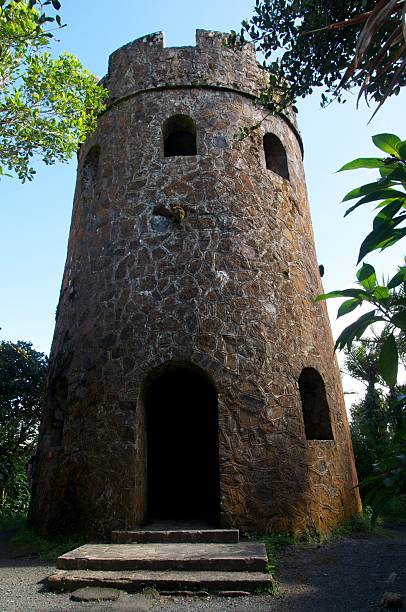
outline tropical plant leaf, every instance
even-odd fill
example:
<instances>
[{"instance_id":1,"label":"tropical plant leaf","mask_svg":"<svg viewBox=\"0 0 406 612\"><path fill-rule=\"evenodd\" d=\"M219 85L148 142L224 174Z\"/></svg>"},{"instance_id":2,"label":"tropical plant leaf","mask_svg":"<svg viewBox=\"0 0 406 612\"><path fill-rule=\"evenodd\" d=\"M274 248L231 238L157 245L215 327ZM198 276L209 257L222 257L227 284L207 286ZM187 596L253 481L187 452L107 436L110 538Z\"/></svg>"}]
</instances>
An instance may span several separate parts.
<instances>
[{"instance_id":1,"label":"tropical plant leaf","mask_svg":"<svg viewBox=\"0 0 406 612\"><path fill-rule=\"evenodd\" d=\"M395 157L399 157L398 146L401 142L400 138L394 134L375 134L375 136L372 136L372 141L376 147L382 151L384 151L390 155L394 155Z\"/></svg>"},{"instance_id":2,"label":"tropical plant leaf","mask_svg":"<svg viewBox=\"0 0 406 612\"><path fill-rule=\"evenodd\" d=\"M395 218L392 223L382 222L378 227L373 229L367 236L362 243L360 249L357 264L361 262L364 257L369 253L375 250L379 249L383 250L394 244L406 235L406 229L394 229L394 226L403 221L403 217Z\"/></svg>"},{"instance_id":3,"label":"tropical plant leaf","mask_svg":"<svg viewBox=\"0 0 406 612\"><path fill-rule=\"evenodd\" d=\"M389 96L393 94L395 87L399 85L399 82L405 71L406 67L406 58L405 58L395 73L395 74L389 84L385 89L384 94L374 112L368 122L368 124L370 123ZM402 55L406 49L406 43L401 50ZM394 64L393 59L389 65L390 67Z\"/></svg>"},{"instance_id":4,"label":"tropical plant leaf","mask_svg":"<svg viewBox=\"0 0 406 612\"><path fill-rule=\"evenodd\" d=\"M398 145L397 149L400 157L402 160L406 160L406 141L401 141ZM404 169L405 171L405 175L406 173L406 169Z\"/></svg>"},{"instance_id":5,"label":"tropical plant leaf","mask_svg":"<svg viewBox=\"0 0 406 612\"><path fill-rule=\"evenodd\" d=\"M393 182L397 181L404 182L406 179L406 168L401 161L395 161L394 159L394 163L386 163L384 167L379 168L379 172L382 178L387 179Z\"/></svg>"},{"instance_id":6,"label":"tropical plant leaf","mask_svg":"<svg viewBox=\"0 0 406 612\"><path fill-rule=\"evenodd\" d=\"M368 326L375 322L384 320L381 316L375 314L375 309L366 313L360 317L353 323L348 326L342 331L335 344L335 348L342 349L346 347L349 349L354 339L359 339L363 334Z\"/></svg>"},{"instance_id":7,"label":"tropical plant leaf","mask_svg":"<svg viewBox=\"0 0 406 612\"><path fill-rule=\"evenodd\" d=\"M395 338L393 334L390 334L385 341L379 354L378 364L381 375L390 388L392 388L396 385L398 369L398 352Z\"/></svg>"},{"instance_id":8,"label":"tropical plant leaf","mask_svg":"<svg viewBox=\"0 0 406 612\"><path fill-rule=\"evenodd\" d=\"M399 198L404 199L406 198L406 193L394 189L388 188L384 189L380 189L378 184L377 189L369 194L364 196L357 204L360 205L378 200L385 199L395 199Z\"/></svg>"},{"instance_id":9,"label":"tropical plant leaf","mask_svg":"<svg viewBox=\"0 0 406 612\"><path fill-rule=\"evenodd\" d=\"M363 169L381 168L385 168L386 166L382 158L357 158L341 167L337 172L349 170L358 169L365 168Z\"/></svg>"},{"instance_id":10,"label":"tropical plant leaf","mask_svg":"<svg viewBox=\"0 0 406 612\"><path fill-rule=\"evenodd\" d=\"M404 205L404 201L401 198L394 200L384 207L380 211L374 218L373 224L374 230L383 223L390 223L394 217Z\"/></svg>"},{"instance_id":11,"label":"tropical plant leaf","mask_svg":"<svg viewBox=\"0 0 406 612\"><path fill-rule=\"evenodd\" d=\"M388 179L385 178L378 182L376 181L372 182L353 189L345 195L341 202L347 201L368 195L382 189L390 187L393 183Z\"/></svg>"},{"instance_id":12,"label":"tropical plant leaf","mask_svg":"<svg viewBox=\"0 0 406 612\"><path fill-rule=\"evenodd\" d=\"M356 298L352 298L352 299L347 300L341 304L338 310L337 314L337 318L338 318L351 312L360 305L362 304L362 301Z\"/></svg>"},{"instance_id":13,"label":"tropical plant leaf","mask_svg":"<svg viewBox=\"0 0 406 612\"><path fill-rule=\"evenodd\" d=\"M391 319L391 321L393 324L404 332L406 331L406 310L402 310L402 311L396 313Z\"/></svg>"},{"instance_id":14,"label":"tropical plant leaf","mask_svg":"<svg viewBox=\"0 0 406 612\"><path fill-rule=\"evenodd\" d=\"M374 297L379 300L385 300L389 299L390 295L390 293L388 287L384 286L377 286L374 288L373 295Z\"/></svg>"},{"instance_id":15,"label":"tropical plant leaf","mask_svg":"<svg viewBox=\"0 0 406 612\"><path fill-rule=\"evenodd\" d=\"M398 271L392 278L387 285L389 289L391 289L395 288L404 282L406 282L406 266L402 266Z\"/></svg>"},{"instance_id":16,"label":"tropical plant leaf","mask_svg":"<svg viewBox=\"0 0 406 612\"><path fill-rule=\"evenodd\" d=\"M324 294L319 295L314 298L315 302L339 297L349 297L356 298L361 300L369 297L367 293L361 289L353 288L354 289L337 290Z\"/></svg>"},{"instance_id":17,"label":"tropical plant leaf","mask_svg":"<svg viewBox=\"0 0 406 612\"><path fill-rule=\"evenodd\" d=\"M366 290L373 290L377 283L376 273L374 267L369 264L364 263L360 269L358 270L356 275L358 280L361 284Z\"/></svg>"},{"instance_id":18,"label":"tropical plant leaf","mask_svg":"<svg viewBox=\"0 0 406 612\"><path fill-rule=\"evenodd\" d=\"M367 20L358 38L357 43L355 57L355 65L358 67L365 53L379 30L391 14L393 9L399 0L379 0L376 5L369 15Z\"/></svg>"}]
</instances>

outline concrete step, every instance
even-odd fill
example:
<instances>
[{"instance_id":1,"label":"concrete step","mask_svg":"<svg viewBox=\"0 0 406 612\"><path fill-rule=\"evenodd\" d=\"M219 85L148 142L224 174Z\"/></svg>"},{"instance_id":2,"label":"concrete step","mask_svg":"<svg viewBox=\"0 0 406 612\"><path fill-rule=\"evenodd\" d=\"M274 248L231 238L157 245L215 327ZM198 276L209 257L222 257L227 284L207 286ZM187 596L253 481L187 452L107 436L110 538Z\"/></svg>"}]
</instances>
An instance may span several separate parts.
<instances>
[{"instance_id":1,"label":"concrete step","mask_svg":"<svg viewBox=\"0 0 406 612\"><path fill-rule=\"evenodd\" d=\"M113 531L111 537L112 543L118 544L137 543L239 543L239 531L236 529L188 529L166 530L148 529L143 529L124 531Z\"/></svg>"},{"instance_id":2,"label":"concrete step","mask_svg":"<svg viewBox=\"0 0 406 612\"><path fill-rule=\"evenodd\" d=\"M159 590L168 590L175 591L181 589L204 590L214 593L222 591L251 591L273 589L274 581L272 575L256 572L231 572L209 571L204 572L198 571L153 571L143 570L131 572L125 571L62 570L58 570L48 578L48 585L51 589L69 592L84 587L101 587L122 589L128 592L135 592L152 585Z\"/></svg>"},{"instance_id":3,"label":"concrete step","mask_svg":"<svg viewBox=\"0 0 406 612\"><path fill-rule=\"evenodd\" d=\"M233 544L215 543L196 543L126 544L88 544L80 547L61 556L57 560L57 569L122 570L149 570L154 571L169 570L214 571L230 572L239 571L266 572L268 560L265 545L261 542L242 542Z\"/></svg>"}]
</instances>

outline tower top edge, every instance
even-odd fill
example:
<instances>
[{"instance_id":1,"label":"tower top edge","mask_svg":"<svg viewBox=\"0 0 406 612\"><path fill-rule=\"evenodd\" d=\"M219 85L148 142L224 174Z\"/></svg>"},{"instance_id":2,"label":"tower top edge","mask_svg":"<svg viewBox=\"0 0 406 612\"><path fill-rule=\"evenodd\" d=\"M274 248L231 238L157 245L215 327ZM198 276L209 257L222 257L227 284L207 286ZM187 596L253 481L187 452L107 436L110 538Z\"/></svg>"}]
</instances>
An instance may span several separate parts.
<instances>
[{"instance_id":1,"label":"tower top edge","mask_svg":"<svg viewBox=\"0 0 406 612\"><path fill-rule=\"evenodd\" d=\"M197 49L209 49L214 47L227 49L227 41L229 34L224 32L200 29L196 29L195 34L195 45L166 46L165 33L161 31L150 33L133 40L120 47L113 52L110 57L120 51L132 49L138 49L144 51L152 48L159 49L177 50L188 49L192 50ZM240 52L249 52L255 56L255 49L252 43L245 42L243 45L233 47L232 50Z\"/></svg>"},{"instance_id":2,"label":"tower top edge","mask_svg":"<svg viewBox=\"0 0 406 612\"><path fill-rule=\"evenodd\" d=\"M196 46L165 47L164 32L155 32L139 38L119 48L110 55L107 75L101 80L110 92L110 101L123 97L140 90L164 86L203 85L220 86L239 89L256 96L263 88L267 79L266 73L257 62L254 45L247 43L236 45L227 45L227 33L197 29L196 34Z\"/></svg>"}]
</instances>

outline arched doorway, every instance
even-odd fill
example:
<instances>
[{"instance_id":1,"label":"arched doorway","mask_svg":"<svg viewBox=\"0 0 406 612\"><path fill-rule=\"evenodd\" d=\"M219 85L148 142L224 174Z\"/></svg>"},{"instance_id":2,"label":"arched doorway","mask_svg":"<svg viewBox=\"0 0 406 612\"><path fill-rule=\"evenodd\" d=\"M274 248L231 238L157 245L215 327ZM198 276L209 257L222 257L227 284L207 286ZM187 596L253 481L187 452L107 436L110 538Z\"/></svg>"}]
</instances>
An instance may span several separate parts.
<instances>
[{"instance_id":1,"label":"arched doorway","mask_svg":"<svg viewBox=\"0 0 406 612\"><path fill-rule=\"evenodd\" d=\"M152 376L146 388L145 401L147 444L147 520L163 519L195 521L202 521L219 524L219 470L217 393L215 387L201 370L190 365L171 365L162 368Z\"/></svg>"}]
</instances>

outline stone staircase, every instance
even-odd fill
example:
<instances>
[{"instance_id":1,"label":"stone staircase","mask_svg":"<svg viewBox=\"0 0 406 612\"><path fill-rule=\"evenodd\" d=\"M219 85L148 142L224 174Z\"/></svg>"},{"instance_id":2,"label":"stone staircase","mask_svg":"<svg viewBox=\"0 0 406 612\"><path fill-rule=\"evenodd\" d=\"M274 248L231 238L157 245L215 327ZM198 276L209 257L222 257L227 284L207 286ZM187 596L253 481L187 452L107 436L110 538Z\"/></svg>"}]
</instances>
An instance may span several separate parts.
<instances>
[{"instance_id":1,"label":"stone staircase","mask_svg":"<svg viewBox=\"0 0 406 612\"><path fill-rule=\"evenodd\" d=\"M48 578L48 587L55 589L69 591L88 586L117 588L132 592L149 587L171 591L188 590L205 590L213 593L227 591L254 591L271 589L273 584L272 576L267 571L268 557L263 542L240 542L238 530L228 529L141 529L132 531L113 531L111 544L87 544L60 556L57 561L57 571Z\"/></svg>"}]
</instances>

